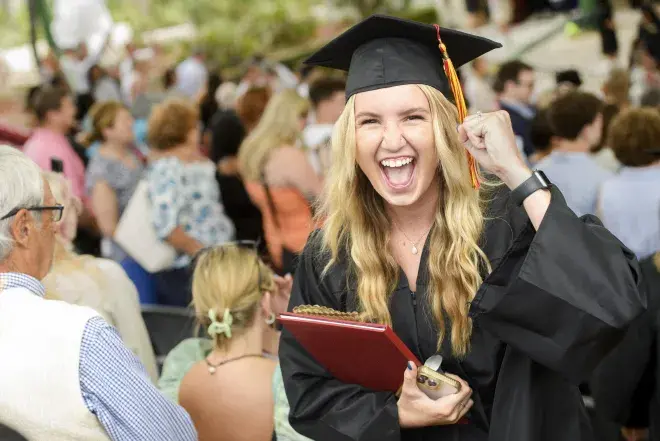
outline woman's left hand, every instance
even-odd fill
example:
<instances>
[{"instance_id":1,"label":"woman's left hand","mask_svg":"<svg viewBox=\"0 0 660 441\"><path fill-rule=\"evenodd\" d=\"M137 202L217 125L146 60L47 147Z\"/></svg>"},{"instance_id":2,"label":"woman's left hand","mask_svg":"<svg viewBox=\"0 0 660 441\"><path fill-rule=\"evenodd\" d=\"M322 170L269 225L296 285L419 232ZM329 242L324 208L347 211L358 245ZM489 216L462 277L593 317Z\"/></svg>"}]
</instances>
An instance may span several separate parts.
<instances>
[{"instance_id":1,"label":"woman's left hand","mask_svg":"<svg viewBox=\"0 0 660 441\"><path fill-rule=\"evenodd\" d=\"M274 274L274 280L279 290L279 294L284 296L288 299L291 294L293 283L293 279L291 274L287 274L283 277Z\"/></svg>"},{"instance_id":2,"label":"woman's left hand","mask_svg":"<svg viewBox=\"0 0 660 441\"><path fill-rule=\"evenodd\" d=\"M459 139L482 167L499 178L511 189L515 188L532 175L531 171L520 154L511 125L509 114L505 111L501 111L472 115L467 117L463 123L458 128Z\"/></svg>"}]
</instances>

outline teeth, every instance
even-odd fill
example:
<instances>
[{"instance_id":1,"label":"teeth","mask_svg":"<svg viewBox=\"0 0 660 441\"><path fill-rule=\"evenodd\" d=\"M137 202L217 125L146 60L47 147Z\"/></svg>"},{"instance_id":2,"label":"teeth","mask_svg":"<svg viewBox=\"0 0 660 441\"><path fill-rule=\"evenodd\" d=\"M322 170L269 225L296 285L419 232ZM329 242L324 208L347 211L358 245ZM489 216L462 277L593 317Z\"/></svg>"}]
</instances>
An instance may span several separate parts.
<instances>
[{"instance_id":1,"label":"teeth","mask_svg":"<svg viewBox=\"0 0 660 441\"><path fill-rule=\"evenodd\" d=\"M382 160L381 163L384 167L390 167L395 168L404 166L412 162L414 158L406 158L402 159L390 159Z\"/></svg>"}]
</instances>

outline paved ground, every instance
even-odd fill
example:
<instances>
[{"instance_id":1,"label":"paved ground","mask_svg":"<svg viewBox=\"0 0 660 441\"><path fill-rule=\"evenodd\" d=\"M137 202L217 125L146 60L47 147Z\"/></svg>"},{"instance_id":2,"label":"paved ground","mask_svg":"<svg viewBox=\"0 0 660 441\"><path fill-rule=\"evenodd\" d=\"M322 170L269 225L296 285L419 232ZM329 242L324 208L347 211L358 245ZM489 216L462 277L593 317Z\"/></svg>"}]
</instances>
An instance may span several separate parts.
<instances>
[{"instance_id":1,"label":"paved ground","mask_svg":"<svg viewBox=\"0 0 660 441\"><path fill-rule=\"evenodd\" d=\"M485 29L482 34L503 43L505 48L493 52L490 58L496 62L515 56L522 48L541 38L542 42L524 54L521 59L537 68L539 72L538 81L540 88L549 87L554 83L554 72L564 69L574 68L580 71L587 89L595 92L599 90L607 71L607 64L602 57L600 49L600 38L597 32L585 32L574 38L567 37L563 32L563 23L567 21L567 16L554 16L556 17L531 20L513 29L508 36L503 36L493 29ZM638 12L628 9L621 9L616 12L615 17L620 46L619 63L623 66L627 66L631 44L637 33L637 27L640 17Z\"/></svg>"}]
</instances>

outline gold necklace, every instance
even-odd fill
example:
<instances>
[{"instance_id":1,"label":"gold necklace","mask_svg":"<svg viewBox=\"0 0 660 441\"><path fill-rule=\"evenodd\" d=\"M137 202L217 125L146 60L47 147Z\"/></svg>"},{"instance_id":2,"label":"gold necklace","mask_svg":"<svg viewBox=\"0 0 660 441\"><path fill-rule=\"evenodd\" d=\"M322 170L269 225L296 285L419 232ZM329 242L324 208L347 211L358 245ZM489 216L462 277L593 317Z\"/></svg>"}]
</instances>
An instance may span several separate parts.
<instances>
[{"instance_id":1,"label":"gold necklace","mask_svg":"<svg viewBox=\"0 0 660 441\"><path fill-rule=\"evenodd\" d=\"M417 241L412 241L394 219L393 218L393 222L397 228L412 245L411 251L413 255L417 255L419 251L417 247L417 244L427 235L430 228L424 233L420 237Z\"/></svg>"}]
</instances>

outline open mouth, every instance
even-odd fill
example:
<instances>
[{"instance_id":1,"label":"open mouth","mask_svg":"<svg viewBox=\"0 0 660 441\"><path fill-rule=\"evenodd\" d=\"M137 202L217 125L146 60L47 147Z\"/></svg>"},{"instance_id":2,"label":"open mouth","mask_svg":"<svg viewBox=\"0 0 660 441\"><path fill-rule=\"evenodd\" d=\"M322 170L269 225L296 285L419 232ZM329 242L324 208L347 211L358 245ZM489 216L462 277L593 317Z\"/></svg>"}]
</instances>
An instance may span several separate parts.
<instances>
[{"instance_id":1,"label":"open mouth","mask_svg":"<svg viewBox=\"0 0 660 441\"><path fill-rule=\"evenodd\" d=\"M385 159L380 162L381 170L385 180L389 186L395 189L402 189L408 187L411 183L413 179L415 168L415 159L412 157L401 157L397 158Z\"/></svg>"}]
</instances>

